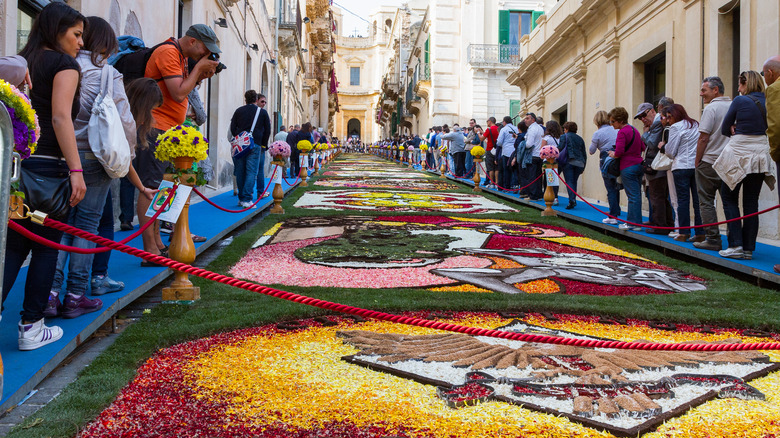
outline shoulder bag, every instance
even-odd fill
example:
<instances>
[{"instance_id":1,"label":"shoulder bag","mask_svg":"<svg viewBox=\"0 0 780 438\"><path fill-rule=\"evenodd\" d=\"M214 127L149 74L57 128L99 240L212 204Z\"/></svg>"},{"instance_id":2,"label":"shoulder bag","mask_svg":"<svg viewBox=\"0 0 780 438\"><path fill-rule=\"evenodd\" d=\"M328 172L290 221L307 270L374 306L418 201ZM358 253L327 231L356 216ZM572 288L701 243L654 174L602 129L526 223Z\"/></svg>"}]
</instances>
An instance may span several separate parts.
<instances>
[{"instance_id":1,"label":"shoulder bag","mask_svg":"<svg viewBox=\"0 0 780 438\"><path fill-rule=\"evenodd\" d=\"M607 173L612 176L619 177L621 173L620 168L620 158L614 158L607 166ZM632 145L635 137L636 136L635 131L635 127L634 129L632 125L632 134L631 139L625 150L628 151Z\"/></svg>"},{"instance_id":2,"label":"shoulder bag","mask_svg":"<svg viewBox=\"0 0 780 438\"><path fill-rule=\"evenodd\" d=\"M253 134L260 112L260 108L258 107L251 127L249 131L243 131L241 132L230 140L232 157L235 159L241 158L248 154L255 146L253 138Z\"/></svg>"},{"instance_id":3,"label":"shoulder bag","mask_svg":"<svg viewBox=\"0 0 780 438\"><path fill-rule=\"evenodd\" d=\"M559 154L557 161L559 166L566 166L568 163L569 158L568 151L568 141L565 141L564 146L560 149Z\"/></svg>"},{"instance_id":4,"label":"shoulder bag","mask_svg":"<svg viewBox=\"0 0 780 438\"><path fill-rule=\"evenodd\" d=\"M48 214L51 218L59 221L63 221L67 220L70 210L70 204L71 188L69 172L64 171L58 176L48 176L39 173L22 165L20 168L20 189L25 195L25 203L30 209L30 211L41 211Z\"/></svg>"},{"instance_id":5,"label":"shoulder bag","mask_svg":"<svg viewBox=\"0 0 780 438\"><path fill-rule=\"evenodd\" d=\"M125 135L121 119L113 98L113 77L112 73L113 67L106 65L102 68L101 77L101 88L92 108L88 126L88 140L90 148L97 159L111 178L117 178L124 177L128 173L132 158L129 144Z\"/></svg>"},{"instance_id":6,"label":"shoulder bag","mask_svg":"<svg viewBox=\"0 0 780 438\"><path fill-rule=\"evenodd\" d=\"M653 160L651 166L652 169L656 171L663 171L671 169L673 162L673 160L663 153L659 151Z\"/></svg>"}]
</instances>

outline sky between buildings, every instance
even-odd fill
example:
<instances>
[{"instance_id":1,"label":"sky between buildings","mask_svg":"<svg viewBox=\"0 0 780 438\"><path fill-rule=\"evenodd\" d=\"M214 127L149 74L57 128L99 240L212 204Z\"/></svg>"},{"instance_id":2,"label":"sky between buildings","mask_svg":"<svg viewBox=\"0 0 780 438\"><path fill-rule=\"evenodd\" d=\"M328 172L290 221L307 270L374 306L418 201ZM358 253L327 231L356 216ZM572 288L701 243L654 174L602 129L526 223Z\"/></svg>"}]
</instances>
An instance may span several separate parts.
<instances>
[{"instance_id":1,"label":"sky between buildings","mask_svg":"<svg viewBox=\"0 0 780 438\"><path fill-rule=\"evenodd\" d=\"M400 7L404 0L383 0L379 1L373 0L333 0L333 5L338 6L342 9L344 26L339 33L345 36L351 36L357 28L358 35L367 36L369 14L380 5ZM365 19L362 20L351 13L353 13Z\"/></svg>"}]
</instances>

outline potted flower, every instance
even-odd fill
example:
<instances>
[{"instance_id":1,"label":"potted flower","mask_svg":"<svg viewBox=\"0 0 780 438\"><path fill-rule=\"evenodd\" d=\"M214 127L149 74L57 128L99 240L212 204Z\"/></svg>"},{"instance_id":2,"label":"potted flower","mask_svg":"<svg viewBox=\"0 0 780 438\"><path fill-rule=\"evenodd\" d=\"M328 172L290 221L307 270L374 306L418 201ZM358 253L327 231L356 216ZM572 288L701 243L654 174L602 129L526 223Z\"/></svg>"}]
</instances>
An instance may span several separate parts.
<instances>
[{"instance_id":1,"label":"potted flower","mask_svg":"<svg viewBox=\"0 0 780 438\"><path fill-rule=\"evenodd\" d=\"M314 146L310 141L306 140L302 140L297 143L297 147L300 152L300 171L299 175L302 181L301 183L301 187L307 187L308 185L306 181L308 176L308 168L309 158L308 153L312 150Z\"/></svg>"},{"instance_id":2,"label":"potted flower","mask_svg":"<svg viewBox=\"0 0 780 438\"><path fill-rule=\"evenodd\" d=\"M473 158L475 168L474 169L474 178L473 176L474 185L473 192L480 192L482 191L480 186L481 182L481 178L479 170L480 163L482 162L482 158L486 152L484 148L479 145L475 145L470 151Z\"/></svg>"},{"instance_id":3,"label":"potted flower","mask_svg":"<svg viewBox=\"0 0 780 438\"><path fill-rule=\"evenodd\" d=\"M285 159L290 157L291 153L290 145L284 141L275 141L269 146L268 151L273 158L272 164L276 166L273 172L273 180L270 182L275 185L272 193L274 204L270 211L271 213L278 214L283 214L285 210L281 207L281 203L284 196L284 192L282 188L283 168Z\"/></svg>"},{"instance_id":4,"label":"potted flower","mask_svg":"<svg viewBox=\"0 0 780 438\"><path fill-rule=\"evenodd\" d=\"M0 100L5 106L10 117L13 129L14 147L14 153L18 155L19 159L25 159L35 152L40 134L40 128L37 116L31 105L30 99L16 87L0 79ZM23 219L24 193L19 190L18 181L11 184L11 192L9 200L9 219Z\"/></svg>"},{"instance_id":5,"label":"potted flower","mask_svg":"<svg viewBox=\"0 0 780 438\"><path fill-rule=\"evenodd\" d=\"M178 125L171 128L158 136L156 143L155 157L161 161L168 161L172 162L177 170L191 170L194 162L204 160L208 157L208 140L196 129L182 125Z\"/></svg>"},{"instance_id":6,"label":"potted flower","mask_svg":"<svg viewBox=\"0 0 780 438\"><path fill-rule=\"evenodd\" d=\"M283 141L276 141L270 145L268 149L269 154L273 157L273 163L279 165L284 165L284 160L291 156L291 150L289 144Z\"/></svg>"}]
</instances>

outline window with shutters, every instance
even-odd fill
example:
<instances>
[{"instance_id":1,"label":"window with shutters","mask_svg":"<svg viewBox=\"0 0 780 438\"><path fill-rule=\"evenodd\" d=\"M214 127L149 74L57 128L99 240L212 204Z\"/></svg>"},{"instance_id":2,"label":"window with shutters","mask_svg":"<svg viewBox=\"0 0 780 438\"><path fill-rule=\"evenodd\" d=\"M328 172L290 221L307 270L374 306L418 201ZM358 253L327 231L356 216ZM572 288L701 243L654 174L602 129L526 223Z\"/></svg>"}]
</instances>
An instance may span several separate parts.
<instances>
[{"instance_id":1,"label":"window with shutters","mask_svg":"<svg viewBox=\"0 0 780 438\"><path fill-rule=\"evenodd\" d=\"M536 20L545 13L542 11L527 11L501 10L499 13L499 44L508 45L519 45L520 39L525 35L530 33L536 26Z\"/></svg>"}]
</instances>

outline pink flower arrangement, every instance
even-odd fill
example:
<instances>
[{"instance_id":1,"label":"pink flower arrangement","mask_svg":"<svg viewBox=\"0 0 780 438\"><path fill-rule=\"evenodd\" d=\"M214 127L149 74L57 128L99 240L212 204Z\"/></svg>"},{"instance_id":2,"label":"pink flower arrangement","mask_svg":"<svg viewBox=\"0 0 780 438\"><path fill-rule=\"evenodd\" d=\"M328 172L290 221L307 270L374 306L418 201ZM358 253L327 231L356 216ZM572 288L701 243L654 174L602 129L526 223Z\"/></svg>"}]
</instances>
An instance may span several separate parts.
<instances>
[{"instance_id":1,"label":"pink flower arrangement","mask_svg":"<svg viewBox=\"0 0 780 438\"><path fill-rule=\"evenodd\" d=\"M543 160L552 159L556 159L559 155L559 151L557 147L549 145L545 145L540 150L540 156Z\"/></svg>"},{"instance_id":2,"label":"pink flower arrangement","mask_svg":"<svg viewBox=\"0 0 780 438\"><path fill-rule=\"evenodd\" d=\"M291 156L291 150L289 144L283 141L276 141L270 145L268 149L269 154L273 157L279 157L286 158Z\"/></svg>"}]
</instances>

